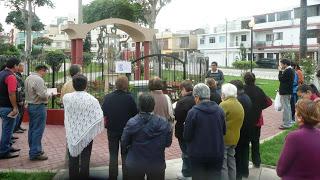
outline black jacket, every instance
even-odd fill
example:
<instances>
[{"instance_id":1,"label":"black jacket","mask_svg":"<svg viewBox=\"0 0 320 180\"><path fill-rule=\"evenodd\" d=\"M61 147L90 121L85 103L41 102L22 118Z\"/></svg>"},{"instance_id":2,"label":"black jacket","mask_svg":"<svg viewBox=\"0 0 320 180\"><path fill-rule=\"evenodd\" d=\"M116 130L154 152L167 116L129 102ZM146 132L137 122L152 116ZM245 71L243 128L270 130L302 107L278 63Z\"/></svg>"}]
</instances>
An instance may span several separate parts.
<instances>
[{"instance_id":1,"label":"black jacket","mask_svg":"<svg viewBox=\"0 0 320 180\"><path fill-rule=\"evenodd\" d=\"M238 100L241 104L244 110L244 121L240 131L240 137L239 142L242 142L244 138L246 140L251 137L250 136L249 137L252 125L251 127L250 123L250 119L249 119L251 111L252 111L252 103L250 98L247 94L243 92L243 93L238 94L237 98Z\"/></svg>"},{"instance_id":2,"label":"black jacket","mask_svg":"<svg viewBox=\"0 0 320 180\"><path fill-rule=\"evenodd\" d=\"M216 102L218 105L222 102L220 94L217 93L216 89L210 89L210 100Z\"/></svg>"},{"instance_id":3,"label":"black jacket","mask_svg":"<svg viewBox=\"0 0 320 180\"><path fill-rule=\"evenodd\" d=\"M192 92L189 93L189 94L183 97L177 102L175 110L174 110L176 122L175 127L175 135L178 139L182 139L183 137L183 133L184 123L187 116L188 111L195 105L194 97L192 94Z\"/></svg>"},{"instance_id":4,"label":"black jacket","mask_svg":"<svg viewBox=\"0 0 320 180\"><path fill-rule=\"evenodd\" d=\"M226 133L225 114L221 107L218 106L216 102L211 101L207 101L194 106L188 113L184 128L184 139L187 143L187 153L190 158L195 159L201 161L207 161L208 158L214 163L217 169L221 169L224 155L224 141L223 137Z\"/></svg>"},{"instance_id":5,"label":"black jacket","mask_svg":"<svg viewBox=\"0 0 320 180\"><path fill-rule=\"evenodd\" d=\"M165 148L170 146L172 142L172 131L171 124L163 118L159 116L146 113L140 113L135 116L129 120L123 132L121 139L121 145L123 150L126 151L122 153L127 153L126 160L126 167L133 168L144 171L143 170L147 171L149 168L158 170L165 169Z\"/></svg>"},{"instance_id":6,"label":"black jacket","mask_svg":"<svg viewBox=\"0 0 320 180\"><path fill-rule=\"evenodd\" d=\"M293 92L293 85L295 73L293 69L292 68L288 68L283 71L279 71L279 73L278 78L280 82L279 93L281 95L291 95Z\"/></svg>"},{"instance_id":7,"label":"black jacket","mask_svg":"<svg viewBox=\"0 0 320 180\"><path fill-rule=\"evenodd\" d=\"M104 116L107 120L107 124L106 126L108 130L108 133L115 133L119 135L121 135L126 124L129 119L137 114L138 110L137 111L137 106L131 94L127 92L119 90L118 90L106 95L103 103L102 108Z\"/></svg>"}]
</instances>

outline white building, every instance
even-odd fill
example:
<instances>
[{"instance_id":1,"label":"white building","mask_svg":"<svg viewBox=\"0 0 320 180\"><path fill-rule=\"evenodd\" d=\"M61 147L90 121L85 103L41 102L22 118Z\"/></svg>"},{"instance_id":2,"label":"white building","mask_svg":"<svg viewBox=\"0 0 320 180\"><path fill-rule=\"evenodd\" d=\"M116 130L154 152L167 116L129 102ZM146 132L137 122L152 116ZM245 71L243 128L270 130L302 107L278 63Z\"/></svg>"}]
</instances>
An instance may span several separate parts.
<instances>
[{"instance_id":1,"label":"white building","mask_svg":"<svg viewBox=\"0 0 320 180\"><path fill-rule=\"evenodd\" d=\"M232 66L232 62L240 58L240 44L242 43L247 49L247 59L251 59L250 50L251 46L250 29L248 26L250 19L254 19L255 24L253 27L253 41L254 60L265 58L279 60L284 52L295 52L295 58L298 58L299 50L300 24L300 10L298 6L297 8L288 9L281 11L272 12L258 15L254 15L250 18L242 18L228 23L227 34L225 24L214 28L214 33L201 35L198 36L198 46L199 50L209 57L209 62L217 61L219 65L226 66L226 58L227 60L227 66ZM308 56L317 60L319 45L317 41L319 37L320 23L320 5L319 1L308 1L308 18L307 22L308 34L308 38L307 42L308 48Z\"/></svg>"}]
</instances>

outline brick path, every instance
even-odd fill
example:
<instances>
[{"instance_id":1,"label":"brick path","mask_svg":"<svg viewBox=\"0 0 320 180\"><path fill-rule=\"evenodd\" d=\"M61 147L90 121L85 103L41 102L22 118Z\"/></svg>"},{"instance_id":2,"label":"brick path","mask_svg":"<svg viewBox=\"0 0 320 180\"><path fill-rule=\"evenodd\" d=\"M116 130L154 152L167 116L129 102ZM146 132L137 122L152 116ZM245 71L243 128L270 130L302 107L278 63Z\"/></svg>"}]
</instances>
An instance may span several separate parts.
<instances>
[{"instance_id":1,"label":"brick path","mask_svg":"<svg viewBox=\"0 0 320 180\"><path fill-rule=\"evenodd\" d=\"M28 150L27 131L23 134L14 134L19 138L13 147L22 149L18 158L11 159L7 160L0 160L0 169L23 169L46 170L55 170L63 168L64 164L65 153L66 153L65 131L63 126L47 125L44 135L43 142L43 147L49 158L47 161L33 162L28 159ZM106 131L105 131L97 137L94 141L92 154L91 159L91 167L102 166L108 165L109 158L108 155L108 147ZM274 111L273 106L264 111L264 116L265 124L262 129L261 139L264 139L274 135L279 132L278 128L281 122L280 121L282 116L281 113ZM173 142L170 148L166 149L166 160L180 158L181 154L178 143L177 139L173 137ZM28 124L23 124L23 128L28 128Z\"/></svg>"}]
</instances>

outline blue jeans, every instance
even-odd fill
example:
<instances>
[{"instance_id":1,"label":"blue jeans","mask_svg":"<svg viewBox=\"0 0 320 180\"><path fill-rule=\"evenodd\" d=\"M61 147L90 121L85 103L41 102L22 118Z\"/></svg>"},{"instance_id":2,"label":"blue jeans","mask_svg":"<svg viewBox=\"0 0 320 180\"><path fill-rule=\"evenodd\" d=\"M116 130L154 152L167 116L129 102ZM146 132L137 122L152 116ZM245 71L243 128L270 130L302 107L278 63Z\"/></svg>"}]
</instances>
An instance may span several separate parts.
<instances>
[{"instance_id":1,"label":"blue jeans","mask_svg":"<svg viewBox=\"0 0 320 180\"><path fill-rule=\"evenodd\" d=\"M187 146L186 142L181 139L178 139L180 148L182 152L182 159L183 163L182 165L182 169L181 171L183 176L186 177L191 177L191 162L189 156L187 154Z\"/></svg>"},{"instance_id":2,"label":"blue jeans","mask_svg":"<svg viewBox=\"0 0 320 180\"><path fill-rule=\"evenodd\" d=\"M2 120L2 132L0 146L0 157L6 156L9 152L10 154L10 147L11 149L10 143L14 127L15 123L15 120L16 119L7 117L7 116L12 110L12 108L6 107L0 107L0 116Z\"/></svg>"},{"instance_id":3,"label":"blue jeans","mask_svg":"<svg viewBox=\"0 0 320 180\"><path fill-rule=\"evenodd\" d=\"M30 119L29 122L28 141L30 150L29 153L29 158L32 159L40 155L42 150L42 146L41 142L45 127L47 114L46 105L42 104L28 104L28 111Z\"/></svg>"}]
</instances>

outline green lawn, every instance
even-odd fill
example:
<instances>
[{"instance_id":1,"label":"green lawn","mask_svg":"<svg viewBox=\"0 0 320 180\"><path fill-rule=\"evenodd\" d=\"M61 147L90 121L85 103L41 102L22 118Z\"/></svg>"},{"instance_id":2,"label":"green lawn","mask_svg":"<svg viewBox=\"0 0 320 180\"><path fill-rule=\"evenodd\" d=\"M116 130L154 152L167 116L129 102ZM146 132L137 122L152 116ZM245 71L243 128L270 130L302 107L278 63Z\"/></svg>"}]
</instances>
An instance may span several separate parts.
<instances>
[{"instance_id":1,"label":"green lawn","mask_svg":"<svg viewBox=\"0 0 320 180\"><path fill-rule=\"evenodd\" d=\"M47 172L37 172L29 173L17 172L13 171L11 172L0 172L0 179L7 180L50 180L54 177L55 173Z\"/></svg>"},{"instance_id":2,"label":"green lawn","mask_svg":"<svg viewBox=\"0 0 320 180\"><path fill-rule=\"evenodd\" d=\"M266 94L267 95L273 99L275 98L276 92L274 92L278 89L279 85L279 81L277 80L272 80L260 79L256 79L256 85L263 89L263 90ZM237 80L235 79L243 80L242 77L234 76L229 76L225 75L225 82L230 82L232 80Z\"/></svg>"},{"instance_id":3,"label":"green lawn","mask_svg":"<svg viewBox=\"0 0 320 180\"><path fill-rule=\"evenodd\" d=\"M280 156L281 151L282 151L285 139L288 133L298 128L295 126L290 129L286 130L280 134L276 136L270 140L266 141L260 145L260 149L261 157L262 164L273 166L276 166L278 160Z\"/></svg>"}]
</instances>

